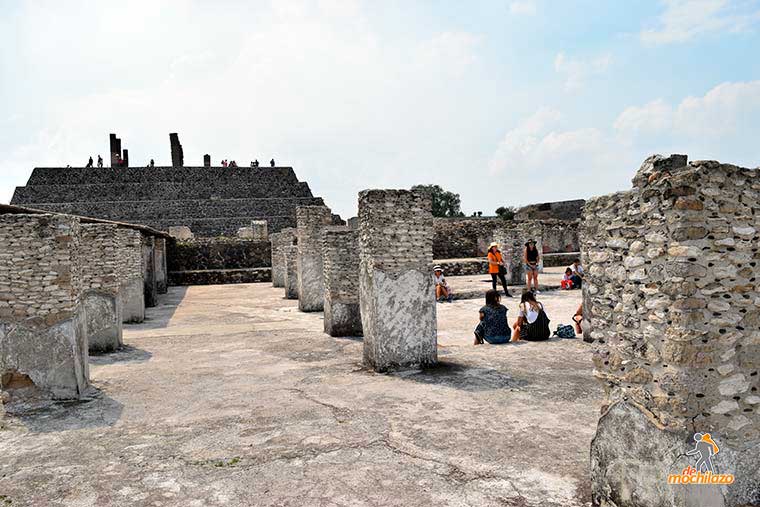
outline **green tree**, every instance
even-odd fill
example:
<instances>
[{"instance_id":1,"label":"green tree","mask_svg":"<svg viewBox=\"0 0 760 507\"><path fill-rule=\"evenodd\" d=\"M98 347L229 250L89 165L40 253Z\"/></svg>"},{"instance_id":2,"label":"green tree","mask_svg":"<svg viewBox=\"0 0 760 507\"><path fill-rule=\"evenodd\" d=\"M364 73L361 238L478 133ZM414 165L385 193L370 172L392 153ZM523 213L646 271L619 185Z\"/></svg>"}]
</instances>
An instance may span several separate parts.
<instances>
[{"instance_id":1,"label":"green tree","mask_svg":"<svg viewBox=\"0 0 760 507\"><path fill-rule=\"evenodd\" d=\"M434 217L463 217L464 213L461 212L460 205L460 195L445 190L438 185L415 185L410 190L429 192L432 196L432 212Z\"/></svg>"},{"instance_id":2,"label":"green tree","mask_svg":"<svg viewBox=\"0 0 760 507\"><path fill-rule=\"evenodd\" d=\"M516 212L516 208L512 206L503 207L503 206L496 209L495 212L497 216L505 220L514 220Z\"/></svg>"}]
</instances>

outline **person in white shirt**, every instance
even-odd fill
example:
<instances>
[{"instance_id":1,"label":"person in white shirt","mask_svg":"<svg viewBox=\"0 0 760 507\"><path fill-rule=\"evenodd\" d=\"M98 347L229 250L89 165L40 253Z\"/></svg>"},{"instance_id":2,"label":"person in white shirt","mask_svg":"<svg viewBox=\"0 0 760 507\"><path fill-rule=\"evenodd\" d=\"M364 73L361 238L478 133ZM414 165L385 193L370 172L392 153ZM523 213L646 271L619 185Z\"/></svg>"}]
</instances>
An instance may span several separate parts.
<instances>
[{"instance_id":1,"label":"person in white shirt","mask_svg":"<svg viewBox=\"0 0 760 507\"><path fill-rule=\"evenodd\" d=\"M446 301L451 302L453 297L452 291L448 285L443 273L441 266L434 266L434 280L436 291L436 297L437 301L442 302Z\"/></svg>"},{"instance_id":2,"label":"person in white shirt","mask_svg":"<svg viewBox=\"0 0 760 507\"><path fill-rule=\"evenodd\" d=\"M575 259L572 264L569 268L572 272L571 279L573 282L574 288L581 288L584 275L584 271L579 259Z\"/></svg>"}]
</instances>

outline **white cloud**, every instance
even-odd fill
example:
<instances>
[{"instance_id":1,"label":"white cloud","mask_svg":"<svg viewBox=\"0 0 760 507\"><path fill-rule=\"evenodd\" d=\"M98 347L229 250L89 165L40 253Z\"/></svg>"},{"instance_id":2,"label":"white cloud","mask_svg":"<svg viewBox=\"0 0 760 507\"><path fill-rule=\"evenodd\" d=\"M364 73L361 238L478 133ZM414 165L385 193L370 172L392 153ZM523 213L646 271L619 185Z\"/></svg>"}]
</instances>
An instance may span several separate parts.
<instances>
[{"instance_id":1,"label":"white cloud","mask_svg":"<svg viewBox=\"0 0 760 507\"><path fill-rule=\"evenodd\" d=\"M514 14L523 15L536 15L537 9L535 1L527 0L517 0L510 2L509 7L510 13Z\"/></svg>"},{"instance_id":2,"label":"white cloud","mask_svg":"<svg viewBox=\"0 0 760 507\"><path fill-rule=\"evenodd\" d=\"M698 138L703 137L717 138L735 134L743 128L751 128L760 114L760 81L725 83L716 86L700 97L687 97L674 107L660 98L645 105L626 108L614 122L614 127L618 132L633 135L649 135L658 134L666 131L673 135L683 138Z\"/></svg>"},{"instance_id":3,"label":"white cloud","mask_svg":"<svg viewBox=\"0 0 760 507\"><path fill-rule=\"evenodd\" d=\"M565 76L565 88L569 91L575 91L581 89L585 84L588 79L594 76L603 74L610 66L612 62L612 56L607 54L588 60L574 59L567 57L564 52L560 52L555 56L554 67L556 72Z\"/></svg>"},{"instance_id":4,"label":"white cloud","mask_svg":"<svg viewBox=\"0 0 760 507\"><path fill-rule=\"evenodd\" d=\"M529 198L533 202L541 200L542 193L555 199L562 194L568 198L601 194L629 188L629 181L642 159L653 153L688 153L691 158L702 159L706 158L753 167L760 163L760 149L754 144L748 145L741 133L760 131L760 81L719 84L701 96L686 98L674 106L661 99L624 109L610 126L568 127L566 118L557 110L542 108L508 131L491 157L490 168L492 175L507 177L508 181L534 182ZM513 192L515 202L526 202L523 192ZM546 187L553 188L553 193L548 192Z\"/></svg>"},{"instance_id":5,"label":"white cloud","mask_svg":"<svg viewBox=\"0 0 760 507\"><path fill-rule=\"evenodd\" d=\"M755 1L747 2L732 2L728 0L663 0L665 9L658 19L656 27L644 29L640 33L640 38L645 44L654 45L676 43L682 43L707 34L724 31L735 32L745 31L750 28L760 20L760 9Z\"/></svg>"}]
</instances>

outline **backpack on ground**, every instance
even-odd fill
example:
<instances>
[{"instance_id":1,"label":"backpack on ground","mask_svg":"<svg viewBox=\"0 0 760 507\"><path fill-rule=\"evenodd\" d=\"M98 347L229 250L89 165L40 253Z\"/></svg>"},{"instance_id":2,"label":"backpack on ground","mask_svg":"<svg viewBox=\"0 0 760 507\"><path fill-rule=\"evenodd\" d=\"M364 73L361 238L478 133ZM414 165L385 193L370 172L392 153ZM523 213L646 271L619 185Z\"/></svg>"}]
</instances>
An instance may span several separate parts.
<instances>
[{"instance_id":1,"label":"backpack on ground","mask_svg":"<svg viewBox=\"0 0 760 507\"><path fill-rule=\"evenodd\" d=\"M576 337L575 331L571 325L567 325L559 324L554 334L560 338L568 338L568 339Z\"/></svg>"}]
</instances>

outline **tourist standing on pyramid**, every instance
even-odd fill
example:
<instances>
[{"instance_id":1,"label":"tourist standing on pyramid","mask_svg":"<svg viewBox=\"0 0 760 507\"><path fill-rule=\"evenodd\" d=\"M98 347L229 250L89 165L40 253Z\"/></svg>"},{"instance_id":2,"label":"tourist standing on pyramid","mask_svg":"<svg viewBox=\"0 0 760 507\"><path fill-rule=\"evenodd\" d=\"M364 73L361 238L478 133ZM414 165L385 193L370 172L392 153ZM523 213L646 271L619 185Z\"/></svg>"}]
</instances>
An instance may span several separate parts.
<instances>
[{"instance_id":1,"label":"tourist standing on pyramid","mask_svg":"<svg viewBox=\"0 0 760 507\"><path fill-rule=\"evenodd\" d=\"M274 159L271 159L270 161L270 165L271 167L275 167L275 163Z\"/></svg>"},{"instance_id":2,"label":"tourist standing on pyramid","mask_svg":"<svg viewBox=\"0 0 760 507\"><path fill-rule=\"evenodd\" d=\"M102 168L103 166L103 161L102 156L98 155L97 162L97 167Z\"/></svg>"},{"instance_id":3,"label":"tourist standing on pyramid","mask_svg":"<svg viewBox=\"0 0 760 507\"><path fill-rule=\"evenodd\" d=\"M88 162L86 166L88 168L92 168L93 166L93 159L90 155Z\"/></svg>"}]
</instances>

